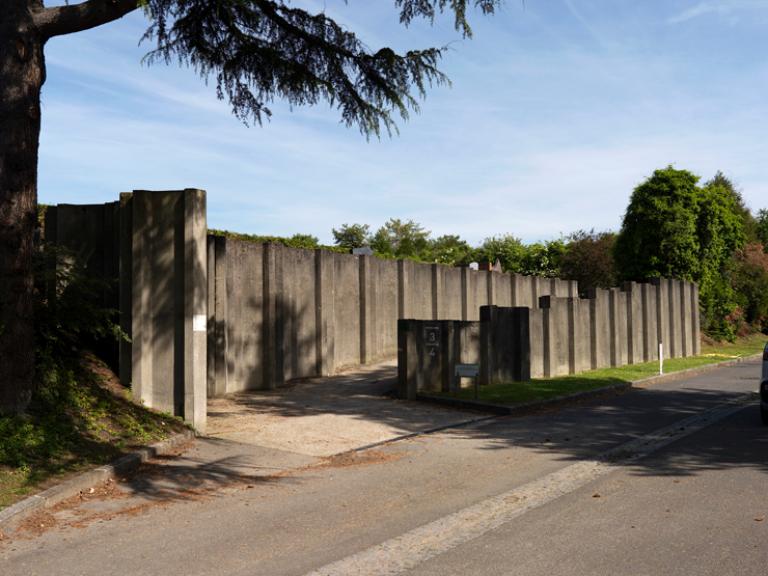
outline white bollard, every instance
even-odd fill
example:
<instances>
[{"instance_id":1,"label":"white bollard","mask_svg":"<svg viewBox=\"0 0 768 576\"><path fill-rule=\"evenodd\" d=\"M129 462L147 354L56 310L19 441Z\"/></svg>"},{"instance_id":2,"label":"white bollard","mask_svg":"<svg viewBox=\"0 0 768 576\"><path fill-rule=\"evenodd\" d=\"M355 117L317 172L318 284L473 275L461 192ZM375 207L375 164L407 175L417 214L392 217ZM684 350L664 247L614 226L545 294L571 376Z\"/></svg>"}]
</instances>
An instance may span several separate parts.
<instances>
[{"instance_id":1,"label":"white bollard","mask_svg":"<svg viewBox=\"0 0 768 576\"><path fill-rule=\"evenodd\" d=\"M659 344L659 374L662 375L663 373L663 345L660 341Z\"/></svg>"}]
</instances>

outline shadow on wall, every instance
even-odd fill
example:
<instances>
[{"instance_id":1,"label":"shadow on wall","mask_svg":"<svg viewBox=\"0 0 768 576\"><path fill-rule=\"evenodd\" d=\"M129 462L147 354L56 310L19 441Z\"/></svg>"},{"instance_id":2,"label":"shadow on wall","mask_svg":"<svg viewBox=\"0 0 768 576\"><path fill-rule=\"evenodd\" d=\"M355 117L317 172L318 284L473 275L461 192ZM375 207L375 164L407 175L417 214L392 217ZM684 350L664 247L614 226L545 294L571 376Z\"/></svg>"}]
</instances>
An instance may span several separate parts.
<instances>
[{"instance_id":1,"label":"shadow on wall","mask_svg":"<svg viewBox=\"0 0 768 576\"><path fill-rule=\"evenodd\" d=\"M286 283L276 270L282 267L281 256L271 245L253 244L208 237L208 317L210 322L208 337L208 396L213 397L249 389L269 389L280 386L288 380L316 376L321 370L317 350L321 342L316 328L318 319L315 301L313 259L303 263L303 282Z\"/></svg>"}]
</instances>

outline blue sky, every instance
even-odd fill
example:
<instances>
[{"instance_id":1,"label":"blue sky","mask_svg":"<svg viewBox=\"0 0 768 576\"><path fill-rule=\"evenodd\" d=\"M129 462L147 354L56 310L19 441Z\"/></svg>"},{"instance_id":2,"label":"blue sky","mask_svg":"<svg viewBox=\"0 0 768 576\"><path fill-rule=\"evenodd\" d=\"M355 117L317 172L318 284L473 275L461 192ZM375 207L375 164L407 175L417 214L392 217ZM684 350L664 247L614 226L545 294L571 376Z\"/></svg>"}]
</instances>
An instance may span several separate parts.
<instances>
[{"instance_id":1,"label":"blue sky","mask_svg":"<svg viewBox=\"0 0 768 576\"><path fill-rule=\"evenodd\" d=\"M137 45L147 22L137 13L102 28L52 40L47 47L48 79L44 87L39 189L41 202L97 203L114 200L121 190L197 187L208 190L208 226L258 234L312 233L330 244L332 227L357 221L377 227L390 217L416 220L435 234L455 233L476 244L491 235L511 233L529 242L551 238L580 229L618 229L632 189L657 168L672 164L709 178L719 169L731 177L752 209L768 207L768 91L767 0L509 0L496 16L471 15L475 38L463 41L448 17L402 29L391 1L302 0L293 4L327 12L352 29L373 49L386 45L400 49L451 45L441 65L454 85L430 90L419 114L400 124L400 136L367 141L356 129L347 129L327 106L292 109L275 101L273 118L262 127L245 127L192 70L173 66L140 64L149 44Z\"/></svg>"}]
</instances>

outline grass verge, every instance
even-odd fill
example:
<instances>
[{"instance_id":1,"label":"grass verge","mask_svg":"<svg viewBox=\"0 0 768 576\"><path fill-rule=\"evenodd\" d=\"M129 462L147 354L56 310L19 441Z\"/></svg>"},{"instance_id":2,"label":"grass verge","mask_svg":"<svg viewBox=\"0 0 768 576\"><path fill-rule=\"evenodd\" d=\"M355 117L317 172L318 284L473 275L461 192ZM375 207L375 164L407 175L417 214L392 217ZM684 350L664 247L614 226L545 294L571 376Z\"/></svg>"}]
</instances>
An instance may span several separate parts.
<instances>
[{"instance_id":1,"label":"grass verge","mask_svg":"<svg viewBox=\"0 0 768 576\"><path fill-rule=\"evenodd\" d=\"M136 448L168 437L184 429L185 425L178 418L152 411L134 403L129 393L106 366L92 355L85 355L68 367L49 362L38 367L41 381L27 413L22 416L0 416L0 510L31 493L44 489L68 475L96 465L107 463Z\"/></svg>"},{"instance_id":2,"label":"grass verge","mask_svg":"<svg viewBox=\"0 0 768 576\"><path fill-rule=\"evenodd\" d=\"M618 383L626 383L657 375L659 371L659 361L650 362L613 368L600 369L575 375L511 383L498 384L479 387L477 401L508 405L545 400L578 392L587 391ZM700 356L670 359L664 362L664 373L670 373L748 356L761 352L768 341L768 337L760 333L739 339L733 343L703 343ZM441 395L466 400L475 400L474 389L466 388L454 393L447 393Z\"/></svg>"}]
</instances>

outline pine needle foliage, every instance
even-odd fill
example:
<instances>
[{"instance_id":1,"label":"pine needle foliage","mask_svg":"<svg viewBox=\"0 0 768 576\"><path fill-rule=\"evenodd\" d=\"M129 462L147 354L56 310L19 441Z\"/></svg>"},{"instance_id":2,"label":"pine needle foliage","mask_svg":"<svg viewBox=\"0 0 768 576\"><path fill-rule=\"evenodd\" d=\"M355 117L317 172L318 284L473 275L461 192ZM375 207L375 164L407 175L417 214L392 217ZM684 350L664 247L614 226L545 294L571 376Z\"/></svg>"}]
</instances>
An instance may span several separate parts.
<instances>
[{"instance_id":1,"label":"pine needle foliage","mask_svg":"<svg viewBox=\"0 0 768 576\"><path fill-rule=\"evenodd\" d=\"M407 121L410 111L419 112L419 100L430 86L446 84L450 81L437 67L445 48L432 47L399 54L387 46L372 52L356 35L322 12L315 14L294 6L287 0L145 0L143 6L151 23L143 38L155 42L157 46L145 57L149 63L178 61L195 69L206 81L214 80L219 99L228 100L235 115L244 122L261 122L273 114L269 106L277 97L293 105L314 105L325 100L340 111L342 123L356 127L366 136L397 132L396 115ZM486 14L493 13L502 0L394 0L404 26L419 18L432 22L439 13L452 12L456 29L466 38L472 34L467 17L468 5Z\"/></svg>"}]
</instances>

